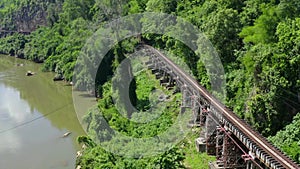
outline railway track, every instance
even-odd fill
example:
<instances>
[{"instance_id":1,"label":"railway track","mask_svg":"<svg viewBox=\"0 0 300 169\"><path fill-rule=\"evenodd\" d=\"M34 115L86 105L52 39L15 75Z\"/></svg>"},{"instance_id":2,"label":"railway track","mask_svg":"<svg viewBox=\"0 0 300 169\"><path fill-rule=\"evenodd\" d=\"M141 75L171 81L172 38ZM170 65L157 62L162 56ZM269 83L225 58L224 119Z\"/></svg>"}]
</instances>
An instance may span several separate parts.
<instances>
[{"instance_id":1,"label":"railway track","mask_svg":"<svg viewBox=\"0 0 300 169\"><path fill-rule=\"evenodd\" d=\"M167 65L171 67L175 72L175 74L180 75L181 78L184 78L184 81L188 83L186 85L190 86L195 90L199 92L211 105L213 107L230 123L238 130L244 134L246 138L250 139L253 144L252 146L258 146L255 156L257 158L263 163L272 168L300 169L299 165L292 160L269 142L262 135L257 132L249 125L241 119L233 112L220 102L213 96L193 78L182 70L162 53L152 47L148 45L141 45L151 51L158 56L159 56L162 61Z\"/></svg>"}]
</instances>

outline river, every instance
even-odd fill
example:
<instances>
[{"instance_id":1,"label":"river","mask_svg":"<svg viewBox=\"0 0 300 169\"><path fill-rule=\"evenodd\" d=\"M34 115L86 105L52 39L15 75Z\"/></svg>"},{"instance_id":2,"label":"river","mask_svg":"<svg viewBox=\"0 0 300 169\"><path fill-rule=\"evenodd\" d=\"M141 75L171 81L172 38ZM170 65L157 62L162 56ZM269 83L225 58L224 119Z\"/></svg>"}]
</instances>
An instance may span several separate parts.
<instances>
[{"instance_id":1,"label":"river","mask_svg":"<svg viewBox=\"0 0 300 169\"><path fill-rule=\"evenodd\" d=\"M72 87L67 85L63 82L56 82L52 81L53 73L49 73L41 72L41 65L12 57L0 55L0 169L73 169L75 168L75 163L76 153L80 148L76 141L77 136L85 134L77 118L74 108L72 98ZM37 74L31 76L24 76L29 69ZM73 132L67 137L62 137L65 132ZM19 64L25 64L22 66L16 66Z\"/></svg>"}]
</instances>

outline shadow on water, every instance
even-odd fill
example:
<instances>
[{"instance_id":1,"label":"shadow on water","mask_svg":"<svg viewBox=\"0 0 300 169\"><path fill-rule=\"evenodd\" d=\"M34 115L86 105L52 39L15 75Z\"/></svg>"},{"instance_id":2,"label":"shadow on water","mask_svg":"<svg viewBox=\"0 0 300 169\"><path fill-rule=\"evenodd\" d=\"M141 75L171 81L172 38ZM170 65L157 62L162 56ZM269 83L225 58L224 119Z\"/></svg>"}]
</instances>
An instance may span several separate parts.
<instances>
[{"instance_id":1,"label":"shadow on water","mask_svg":"<svg viewBox=\"0 0 300 169\"><path fill-rule=\"evenodd\" d=\"M87 93L83 93L78 95L81 97L88 98L96 98L92 95Z\"/></svg>"}]
</instances>

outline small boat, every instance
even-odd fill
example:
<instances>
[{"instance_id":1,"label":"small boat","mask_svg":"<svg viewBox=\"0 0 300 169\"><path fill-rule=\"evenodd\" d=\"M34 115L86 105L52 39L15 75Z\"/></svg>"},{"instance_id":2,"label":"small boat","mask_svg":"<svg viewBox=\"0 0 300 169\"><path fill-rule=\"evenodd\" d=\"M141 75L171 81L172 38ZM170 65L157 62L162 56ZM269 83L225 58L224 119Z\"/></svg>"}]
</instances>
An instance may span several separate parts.
<instances>
[{"instance_id":1,"label":"small boat","mask_svg":"<svg viewBox=\"0 0 300 169\"><path fill-rule=\"evenodd\" d=\"M66 137L70 135L71 133L72 132L67 132L61 137Z\"/></svg>"},{"instance_id":2,"label":"small boat","mask_svg":"<svg viewBox=\"0 0 300 169\"><path fill-rule=\"evenodd\" d=\"M28 71L26 72L26 76L30 76L34 75L34 72Z\"/></svg>"}]
</instances>

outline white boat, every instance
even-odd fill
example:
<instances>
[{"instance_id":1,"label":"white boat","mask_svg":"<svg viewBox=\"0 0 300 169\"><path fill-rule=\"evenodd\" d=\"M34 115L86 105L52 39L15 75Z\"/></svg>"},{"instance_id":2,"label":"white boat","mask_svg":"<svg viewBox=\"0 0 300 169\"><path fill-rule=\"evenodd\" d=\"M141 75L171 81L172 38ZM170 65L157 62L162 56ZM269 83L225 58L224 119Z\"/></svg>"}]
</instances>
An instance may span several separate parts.
<instances>
[{"instance_id":1,"label":"white boat","mask_svg":"<svg viewBox=\"0 0 300 169\"><path fill-rule=\"evenodd\" d=\"M72 132L67 132L62 136L65 137L66 137L70 135L71 133Z\"/></svg>"}]
</instances>

